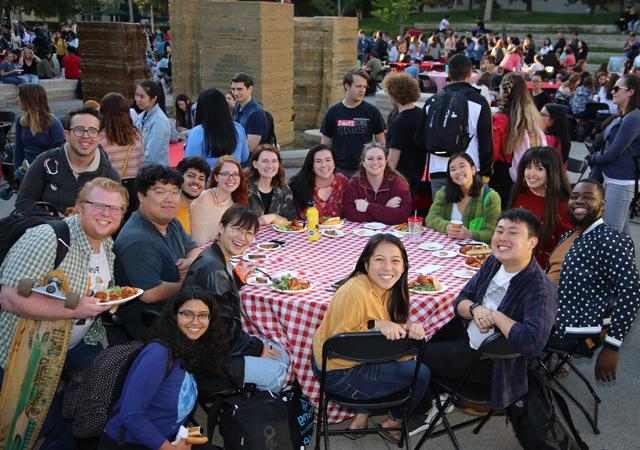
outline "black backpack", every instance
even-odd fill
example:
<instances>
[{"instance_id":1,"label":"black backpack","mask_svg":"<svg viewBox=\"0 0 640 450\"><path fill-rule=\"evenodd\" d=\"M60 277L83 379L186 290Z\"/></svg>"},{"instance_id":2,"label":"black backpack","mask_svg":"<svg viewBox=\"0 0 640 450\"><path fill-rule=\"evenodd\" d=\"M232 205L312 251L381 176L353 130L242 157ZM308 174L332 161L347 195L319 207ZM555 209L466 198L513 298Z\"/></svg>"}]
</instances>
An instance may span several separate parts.
<instances>
[{"instance_id":1,"label":"black backpack","mask_svg":"<svg viewBox=\"0 0 640 450\"><path fill-rule=\"evenodd\" d=\"M147 344L141 341L132 341L125 344L115 345L102 350L90 365L74 372L64 391L62 416L66 419L72 421L72 432L75 437L82 439L100 436L110 418L116 415L118 411L113 409L113 404L120 398L126 377L132 364L138 355ZM165 377L170 374L173 366L173 357L168 346L169 356ZM124 440L124 428L119 433ZM159 339L150 342L158 342L164 345Z\"/></svg>"},{"instance_id":2,"label":"black backpack","mask_svg":"<svg viewBox=\"0 0 640 450\"><path fill-rule=\"evenodd\" d=\"M556 388L539 367L534 364L528 370L528 393L521 399L507 407L507 414L520 444L524 450L588 450L588 446L582 439L572 420L569 408L562 392Z\"/></svg>"},{"instance_id":3,"label":"black backpack","mask_svg":"<svg viewBox=\"0 0 640 450\"><path fill-rule=\"evenodd\" d=\"M444 157L449 157L456 153L466 150L472 138L469 132L468 119L468 102L466 96L458 91L446 89L437 93L429 104L424 106L428 109L424 122L423 143L428 153Z\"/></svg>"},{"instance_id":4,"label":"black backpack","mask_svg":"<svg viewBox=\"0 0 640 450\"><path fill-rule=\"evenodd\" d=\"M58 215L52 205L48 206L53 209L49 212L44 211L39 208L35 208L31 213L27 214L15 210L8 216L0 220L0 264L3 262L7 254L12 247L25 232L30 228L44 224L50 225L53 229L57 238L57 244L56 255L53 269L57 268L68 253L70 242L70 232L66 223ZM42 207L46 204L39 203Z\"/></svg>"},{"instance_id":5,"label":"black backpack","mask_svg":"<svg viewBox=\"0 0 640 450\"><path fill-rule=\"evenodd\" d=\"M271 113L264 109L264 111L266 118L267 131L266 142L264 143L271 144L277 147L277 140L275 132L275 126L274 119Z\"/></svg>"}]
</instances>

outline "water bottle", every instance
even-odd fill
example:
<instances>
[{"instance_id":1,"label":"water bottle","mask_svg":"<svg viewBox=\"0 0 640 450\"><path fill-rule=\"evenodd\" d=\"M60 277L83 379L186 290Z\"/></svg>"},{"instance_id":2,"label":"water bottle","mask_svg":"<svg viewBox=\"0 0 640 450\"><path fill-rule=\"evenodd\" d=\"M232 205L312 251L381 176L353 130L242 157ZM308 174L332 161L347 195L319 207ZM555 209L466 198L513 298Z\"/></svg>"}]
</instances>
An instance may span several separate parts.
<instances>
[{"instance_id":1,"label":"water bottle","mask_svg":"<svg viewBox=\"0 0 640 450\"><path fill-rule=\"evenodd\" d=\"M319 214L318 210L315 205L315 202L311 201L307 210L306 215L308 238L309 241L317 241L319 238L319 232L318 228L319 220Z\"/></svg>"}]
</instances>

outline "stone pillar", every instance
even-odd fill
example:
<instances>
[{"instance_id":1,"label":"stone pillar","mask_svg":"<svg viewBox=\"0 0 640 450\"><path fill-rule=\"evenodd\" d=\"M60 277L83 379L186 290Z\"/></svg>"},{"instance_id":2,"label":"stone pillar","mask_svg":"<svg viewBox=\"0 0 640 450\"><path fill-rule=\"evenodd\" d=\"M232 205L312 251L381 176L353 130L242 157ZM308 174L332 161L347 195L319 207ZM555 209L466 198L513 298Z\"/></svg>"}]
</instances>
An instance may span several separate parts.
<instances>
[{"instance_id":1,"label":"stone pillar","mask_svg":"<svg viewBox=\"0 0 640 450\"><path fill-rule=\"evenodd\" d=\"M344 96L342 78L346 72L355 67L357 56L356 41L358 24L356 17L295 17L294 22L294 94L295 130L302 130L319 127L326 109Z\"/></svg>"},{"instance_id":2,"label":"stone pillar","mask_svg":"<svg viewBox=\"0 0 640 450\"><path fill-rule=\"evenodd\" d=\"M169 0L171 27L173 37L172 58L173 94L187 93L194 102L201 90L213 87L225 92L230 89L230 80L238 72L247 72L254 80L254 98L273 115L279 144L287 144L293 142L293 5L266 2L195 0L189 1Z\"/></svg>"},{"instance_id":3,"label":"stone pillar","mask_svg":"<svg viewBox=\"0 0 640 450\"><path fill-rule=\"evenodd\" d=\"M80 46L82 91L84 100L93 99L99 102L105 94L117 91L133 102L137 82L150 76L146 64L147 39L140 24L130 23L86 22L79 22L77 29Z\"/></svg>"}]
</instances>

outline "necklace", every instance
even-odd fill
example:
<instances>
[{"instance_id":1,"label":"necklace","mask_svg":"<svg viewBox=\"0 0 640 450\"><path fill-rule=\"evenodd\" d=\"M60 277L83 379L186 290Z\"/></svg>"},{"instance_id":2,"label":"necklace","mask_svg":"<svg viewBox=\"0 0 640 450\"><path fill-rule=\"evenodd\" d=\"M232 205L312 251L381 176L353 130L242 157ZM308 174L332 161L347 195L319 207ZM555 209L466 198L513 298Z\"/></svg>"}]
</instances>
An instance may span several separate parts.
<instances>
[{"instance_id":1,"label":"necklace","mask_svg":"<svg viewBox=\"0 0 640 450\"><path fill-rule=\"evenodd\" d=\"M332 175L329 183L323 186L321 186L316 183L316 187L319 189L323 189L328 187L332 185L334 179L334 175Z\"/></svg>"}]
</instances>

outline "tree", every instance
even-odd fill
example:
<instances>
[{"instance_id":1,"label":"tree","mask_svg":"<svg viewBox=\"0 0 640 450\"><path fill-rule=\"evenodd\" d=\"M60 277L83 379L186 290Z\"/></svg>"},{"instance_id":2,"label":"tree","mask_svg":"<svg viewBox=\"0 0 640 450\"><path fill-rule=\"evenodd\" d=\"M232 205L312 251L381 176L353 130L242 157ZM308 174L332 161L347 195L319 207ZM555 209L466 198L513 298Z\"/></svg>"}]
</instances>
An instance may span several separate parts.
<instances>
[{"instance_id":1,"label":"tree","mask_svg":"<svg viewBox=\"0 0 640 450\"><path fill-rule=\"evenodd\" d=\"M37 17L43 18L59 16L62 20L75 15L79 10L78 6L74 0L58 0L54 1L48 0L6 0L2 2L2 7L6 15L10 11L15 11L33 14Z\"/></svg>"},{"instance_id":2,"label":"tree","mask_svg":"<svg viewBox=\"0 0 640 450\"><path fill-rule=\"evenodd\" d=\"M377 18L386 23L399 23L400 29L400 34L404 36L404 22L411 12L415 10L418 4L418 0L373 0L373 8L372 15Z\"/></svg>"},{"instance_id":3,"label":"tree","mask_svg":"<svg viewBox=\"0 0 640 450\"><path fill-rule=\"evenodd\" d=\"M370 0L311 0L310 3L318 12L324 15L335 16L343 16L350 13L354 13L357 11L362 9Z\"/></svg>"}]
</instances>

